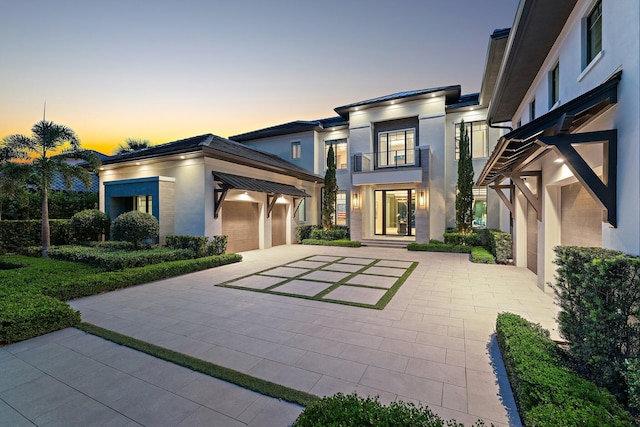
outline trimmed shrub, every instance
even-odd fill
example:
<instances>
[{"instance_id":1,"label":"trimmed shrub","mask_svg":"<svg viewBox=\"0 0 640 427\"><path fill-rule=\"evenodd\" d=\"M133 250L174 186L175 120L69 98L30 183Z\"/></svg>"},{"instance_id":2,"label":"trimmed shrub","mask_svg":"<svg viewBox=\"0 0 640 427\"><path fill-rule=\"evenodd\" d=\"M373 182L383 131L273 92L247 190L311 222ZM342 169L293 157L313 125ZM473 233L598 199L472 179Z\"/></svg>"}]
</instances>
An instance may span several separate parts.
<instances>
[{"instance_id":1,"label":"trimmed shrub","mask_svg":"<svg viewBox=\"0 0 640 427\"><path fill-rule=\"evenodd\" d=\"M221 255L225 254L227 250L228 236L226 235L214 235L208 242L206 248L206 255L208 256Z\"/></svg>"},{"instance_id":2,"label":"trimmed shrub","mask_svg":"<svg viewBox=\"0 0 640 427\"><path fill-rule=\"evenodd\" d=\"M335 228L329 230L319 229L315 229L311 231L310 239L331 241L334 240L343 240L347 239L347 231L343 228Z\"/></svg>"},{"instance_id":3,"label":"trimmed shrub","mask_svg":"<svg viewBox=\"0 0 640 427\"><path fill-rule=\"evenodd\" d=\"M458 245L463 246L481 246L481 240L477 233L465 233L453 232L451 233L444 233L444 242L448 244Z\"/></svg>"},{"instance_id":4,"label":"trimmed shrub","mask_svg":"<svg viewBox=\"0 0 640 427\"><path fill-rule=\"evenodd\" d=\"M517 315L509 313L499 313L496 324L496 336L514 396L524 425L540 427L553 426L599 426L632 427L634 423L631 417L609 392L582 378L565 366L559 349L549 337L549 332Z\"/></svg>"},{"instance_id":5,"label":"trimmed shrub","mask_svg":"<svg viewBox=\"0 0 640 427\"><path fill-rule=\"evenodd\" d=\"M512 238L511 234L503 232L500 230L488 230L488 244L490 252L495 256L496 260L499 264L508 264L512 258Z\"/></svg>"},{"instance_id":6,"label":"trimmed shrub","mask_svg":"<svg viewBox=\"0 0 640 427\"><path fill-rule=\"evenodd\" d=\"M186 249L190 250L194 253L196 257L200 257L205 255L206 251L207 243L207 237L203 236L183 235L166 235L165 246L172 249Z\"/></svg>"},{"instance_id":7,"label":"trimmed shrub","mask_svg":"<svg viewBox=\"0 0 640 427\"><path fill-rule=\"evenodd\" d=\"M114 220L111 229L111 236L112 240L125 241L133 243L134 247L138 248L143 243L149 241L154 241L158 238L159 228L158 220L150 214L138 211L131 211L122 214Z\"/></svg>"},{"instance_id":8,"label":"trimmed shrub","mask_svg":"<svg viewBox=\"0 0 640 427\"><path fill-rule=\"evenodd\" d=\"M315 229L321 228L320 226L314 225L299 225L297 226L296 227L296 240L298 243L302 243L302 241L310 238L311 236L311 232Z\"/></svg>"},{"instance_id":9,"label":"trimmed shrub","mask_svg":"<svg viewBox=\"0 0 640 427\"><path fill-rule=\"evenodd\" d=\"M410 251L442 252L459 253L471 253L471 247L444 243L440 242L436 240L432 240L429 244L421 243L409 243L406 248Z\"/></svg>"},{"instance_id":10,"label":"trimmed shrub","mask_svg":"<svg viewBox=\"0 0 640 427\"><path fill-rule=\"evenodd\" d=\"M598 248L568 247L555 247L556 256L555 262L558 266L554 291L560 310L558 314L559 331L569 343L571 353L577 360L577 365L585 370L584 374L600 385L606 387L623 401L627 401L627 387L624 374L626 371L625 360L640 357L640 258L627 255L617 251Z\"/></svg>"},{"instance_id":11,"label":"trimmed shrub","mask_svg":"<svg viewBox=\"0 0 640 427\"><path fill-rule=\"evenodd\" d=\"M293 425L295 427L346 426L375 426L398 427L463 427L463 425L452 420L447 422L431 411L428 407L400 401L391 403L387 406L381 404L378 397L359 397L355 392L348 395L338 393L332 396L328 396L307 406L304 411L300 414ZM477 421L473 426L484 426L483 421Z\"/></svg>"},{"instance_id":12,"label":"trimmed shrub","mask_svg":"<svg viewBox=\"0 0 640 427\"><path fill-rule=\"evenodd\" d=\"M480 246L476 246L471 249L471 261L474 263L492 264L496 264L494 256L485 248Z\"/></svg>"},{"instance_id":13,"label":"trimmed shrub","mask_svg":"<svg viewBox=\"0 0 640 427\"><path fill-rule=\"evenodd\" d=\"M47 284L42 286L42 292L47 295L64 301L141 284L216 267L241 261L243 256L236 254L223 255L186 260L167 262L119 271L104 272L70 279L54 285Z\"/></svg>"},{"instance_id":14,"label":"trimmed shrub","mask_svg":"<svg viewBox=\"0 0 640 427\"><path fill-rule=\"evenodd\" d=\"M8 221L2 220L0 223L0 244L6 252L16 252L25 247L41 245L41 220L15 220ZM65 219L50 219L50 237L52 245L62 245L69 244L71 240L71 236L69 220Z\"/></svg>"},{"instance_id":15,"label":"trimmed shrub","mask_svg":"<svg viewBox=\"0 0 640 427\"><path fill-rule=\"evenodd\" d=\"M352 247L361 247L361 241L341 240L327 240L309 239L305 239L302 243L305 245L318 245L329 246Z\"/></svg>"},{"instance_id":16,"label":"trimmed shrub","mask_svg":"<svg viewBox=\"0 0 640 427\"><path fill-rule=\"evenodd\" d=\"M632 359L629 359L625 361L626 370L624 374L627 385L627 391L629 399L628 402L630 408L634 410L636 414L640 413L640 358L636 358Z\"/></svg>"},{"instance_id":17,"label":"trimmed shrub","mask_svg":"<svg viewBox=\"0 0 640 427\"><path fill-rule=\"evenodd\" d=\"M23 292L0 293L0 344L7 344L27 339L78 324L80 320L80 313L74 310L67 304L63 302L36 292Z\"/></svg>"},{"instance_id":18,"label":"trimmed shrub","mask_svg":"<svg viewBox=\"0 0 640 427\"><path fill-rule=\"evenodd\" d=\"M196 257L195 253L189 249L173 249L160 247L151 249L131 250L107 250L83 246L70 246L52 247L48 255L54 259L81 263L111 271L120 270L127 268L132 268L178 260L191 259Z\"/></svg>"},{"instance_id":19,"label":"trimmed shrub","mask_svg":"<svg viewBox=\"0 0 640 427\"><path fill-rule=\"evenodd\" d=\"M102 236L107 236L109 233L109 227L110 221L107 215L103 212L97 209L87 209L73 215L70 222L70 229L72 237L76 240L81 241L96 241L101 240Z\"/></svg>"}]
</instances>

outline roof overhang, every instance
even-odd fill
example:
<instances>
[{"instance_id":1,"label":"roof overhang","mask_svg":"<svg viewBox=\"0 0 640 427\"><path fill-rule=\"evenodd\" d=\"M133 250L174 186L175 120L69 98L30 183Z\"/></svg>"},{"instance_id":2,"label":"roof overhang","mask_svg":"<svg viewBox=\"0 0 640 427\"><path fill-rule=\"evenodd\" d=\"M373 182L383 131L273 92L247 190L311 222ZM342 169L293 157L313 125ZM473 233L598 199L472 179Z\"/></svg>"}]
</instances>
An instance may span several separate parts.
<instances>
[{"instance_id":1,"label":"roof overhang","mask_svg":"<svg viewBox=\"0 0 640 427\"><path fill-rule=\"evenodd\" d=\"M617 103L617 87L621 79L622 71L619 71L601 85L534 120L502 136L486 164L477 181L477 185L484 186L504 178L505 174L519 170L538 157L548 146L541 141L541 137L563 133L572 133Z\"/></svg>"},{"instance_id":2,"label":"roof overhang","mask_svg":"<svg viewBox=\"0 0 640 427\"><path fill-rule=\"evenodd\" d=\"M479 98L479 103L481 107L487 107L494 90L506 48L508 37L510 33L510 28L496 30L492 33L487 51L486 61L483 76Z\"/></svg>"},{"instance_id":3,"label":"roof overhang","mask_svg":"<svg viewBox=\"0 0 640 427\"><path fill-rule=\"evenodd\" d=\"M233 189L237 190L254 191L267 194L267 217L269 217L277 201L278 197L285 195L292 196L296 202L296 210L304 197L312 197L303 190L299 189L292 185L285 184L264 180L217 172L213 171L212 174L215 182L219 188L214 190L214 218L218 218L221 207L229 191Z\"/></svg>"},{"instance_id":4,"label":"roof overhang","mask_svg":"<svg viewBox=\"0 0 640 427\"><path fill-rule=\"evenodd\" d=\"M615 228L617 223L617 129L587 132L577 132L596 117L604 113L617 103L617 89L623 71L619 71L601 85L517 129L501 137L477 181L477 185L484 186L490 185L500 193L503 187L500 183L508 177L524 194L528 191L519 179L520 175L531 172L530 165L550 151L556 152L577 179L603 209L603 220ZM575 144L603 142L604 151L603 178L599 177L580 155L574 146ZM541 220L542 211L537 207L538 219ZM530 194L527 199L536 199Z\"/></svg>"},{"instance_id":5,"label":"roof overhang","mask_svg":"<svg viewBox=\"0 0 640 427\"><path fill-rule=\"evenodd\" d=\"M510 121L521 103L576 4L578 0L521 0L517 11L515 20L507 42L506 51L500 67L494 92L489 104L487 120L491 123L498 123Z\"/></svg>"}]
</instances>

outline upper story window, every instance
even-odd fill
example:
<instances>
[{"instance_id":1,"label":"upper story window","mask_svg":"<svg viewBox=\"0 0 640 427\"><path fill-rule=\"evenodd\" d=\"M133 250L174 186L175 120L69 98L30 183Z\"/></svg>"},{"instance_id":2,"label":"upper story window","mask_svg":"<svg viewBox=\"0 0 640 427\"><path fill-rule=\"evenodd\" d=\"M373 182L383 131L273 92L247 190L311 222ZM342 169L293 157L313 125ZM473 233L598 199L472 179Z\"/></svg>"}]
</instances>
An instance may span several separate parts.
<instances>
[{"instance_id":1,"label":"upper story window","mask_svg":"<svg viewBox=\"0 0 640 427\"><path fill-rule=\"evenodd\" d=\"M483 158L488 157L489 153L488 134L488 127L486 121L476 121L472 122L465 122L465 126L469 138L470 150L472 158ZM455 140L456 160L459 159L460 149L459 150L460 132L460 123L455 124Z\"/></svg>"},{"instance_id":2,"label":"upper story window","mask_svg":"<svg viewBox=\"0 0 640 427\"><path fill-rule=\"evenodd\" d=\"M415 153L416 141L414 128L406 129L378 133L378 142L377 163L379 167L391 167L409 165L415 165Z\"/></svg>"},{"instance_id":3,"label":"upper story window","mask_svg":"<svg viewBox=\"0 0 640 427\"><path fill-rule=\"evenodd\" d=\"M325 159L327 158L330 145L333 145L335 159L336 161L336 169L347 169L348 164L348 160L347 139L338 139L334 140L329 140L325 141ZM326 161L325 163L325 170L326 168Z\"/></svg>"},{"instance_id":4,"label":"upper story window","mask_svg":"<svg viewBox=\"0 0 640 427\"><path fill-rule=\"evenodd\" d=\"M585 66L589 64L602 50L602 1L599 0L586 18L586 61Z\"/></svg>"},{"instance_id":5,"label":"upper story window","mask_svg":"<svg viewBox=\"0 0 640 427\"><path fill-rule=\"evenodd\" d=\"M559 61L549 73L549 108L552 108L559 100Z\"/></svg>"},{"instance_id":6,"label":"upper story window","mask_svg":"<svg viewBox=\"0 0 640 427\"><path fill-rule=\"evenodd\" d=\"M297 159L301 158L301 142L299 141L295 141L291 142L291 158L293 159Z\"/></svg>"},{"instance_id":7,"label":"upper story window","mask_svg":"<svg viewBox=\"0 0 640 427\"><path fill-rule=\"evenodd\" d=\"M536 116L536 104L535 97L529 104L529 121L531 121L535 120Z\"/></svg>"}]
</instances>

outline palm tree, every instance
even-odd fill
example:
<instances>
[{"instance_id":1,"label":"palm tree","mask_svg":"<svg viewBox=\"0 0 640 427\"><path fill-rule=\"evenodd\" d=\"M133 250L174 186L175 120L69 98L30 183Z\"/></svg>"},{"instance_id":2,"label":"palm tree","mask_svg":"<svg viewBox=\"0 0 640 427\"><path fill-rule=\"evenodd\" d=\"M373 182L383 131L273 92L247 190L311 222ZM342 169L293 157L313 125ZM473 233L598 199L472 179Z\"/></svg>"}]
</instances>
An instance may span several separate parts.
<instances>
[{"instance_id":1,"label":"palm tree","mask_svg":"<svg viewBox=\"0 0 640 427\"><path fill-rule=\"evenodd\" d=\"M119 145L114 152L115 155L127 153L136 151L148 148L151 146L149 140L131 138L127 138L124 144Z\"/></svg>"},{"instance_id":2,"label":"palm tree","mask_svg":"<svg viewBox=\"0 0 640 427\"><path fill-rule=\"evenodd\" d=\"M48 192L51 186L55 174L60 174L63 178L67 187L71 187L72 182L75 178L79 179L88 187L92 180L90 173L82 166L65 162L66 158L85 160L92 169L97 169L99 162L98 158L89 150L83 150L79 140L73 130L68 127L49 121L43 120L32 126L32 137L17 134L6 137L4 141L8 151L30 156L25 164L29 166L35 186L41 192L42 202L42 256L46 258L50 245L50 234L48 204Z\"/></svg>"}]
</instances>

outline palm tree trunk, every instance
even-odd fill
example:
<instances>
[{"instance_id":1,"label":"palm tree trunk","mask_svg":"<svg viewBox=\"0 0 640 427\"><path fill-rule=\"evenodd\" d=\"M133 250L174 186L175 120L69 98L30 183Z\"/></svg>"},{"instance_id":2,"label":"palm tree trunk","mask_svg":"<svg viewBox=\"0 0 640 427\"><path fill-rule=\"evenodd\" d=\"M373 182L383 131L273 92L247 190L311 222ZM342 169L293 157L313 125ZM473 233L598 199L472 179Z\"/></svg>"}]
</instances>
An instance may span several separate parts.
<instances>
[{"instance_id":1,"label":"palm tree trunk","mask_svg":"<svg viewBox=\"0 0 640 427\"><path fill-rule=\"evenodd\" d=\"M48 255L48 251L50 247L50 229L49 224L48 201L48 190L46 185L43 185L42 192L42 226L41 230L42 246L42 257L47 259Z\"/></svg>"}]
</instances>

